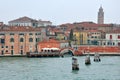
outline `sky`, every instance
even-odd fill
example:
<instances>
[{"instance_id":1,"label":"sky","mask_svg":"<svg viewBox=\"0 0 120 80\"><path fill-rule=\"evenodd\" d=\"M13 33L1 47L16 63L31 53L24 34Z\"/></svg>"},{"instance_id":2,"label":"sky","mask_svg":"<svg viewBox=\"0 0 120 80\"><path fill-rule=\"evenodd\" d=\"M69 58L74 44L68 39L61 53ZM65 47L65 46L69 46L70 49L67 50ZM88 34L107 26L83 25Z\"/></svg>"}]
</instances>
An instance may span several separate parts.
<instances>
[{"instance_id":1,"label":"sky","mask_svg":"<svg viewBox=\"0 0 120 80\"><path fill-rule=\"evenodd\" d=\"M52 25L58 25L66 23L82 22L87 21L92 21L96 23L97 23L97 17L98 11L101 5L103 7L104 13L104 23L109 24L109 23L113 23L120 24L120 0L0 0L0 22L5 22L3 23L8 24L8 21L16 19L20 17L27 16L34 19L39 19L43 20L50 21L54 24Z\"/></svg>"}]
</instances>

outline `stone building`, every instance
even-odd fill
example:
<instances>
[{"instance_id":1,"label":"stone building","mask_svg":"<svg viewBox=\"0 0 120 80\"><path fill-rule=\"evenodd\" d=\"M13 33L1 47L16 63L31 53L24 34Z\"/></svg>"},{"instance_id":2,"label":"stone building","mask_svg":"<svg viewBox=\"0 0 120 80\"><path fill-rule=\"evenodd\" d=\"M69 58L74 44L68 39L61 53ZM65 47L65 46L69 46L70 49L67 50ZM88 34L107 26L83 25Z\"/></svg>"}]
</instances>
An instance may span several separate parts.
<instances>
[{"instance_id":1,"label":"stone building","mask_svg":"<svg viewBox=\"0 0 120 80\"><path fill-rule=\"evenodd\" d=\"M41 29L39 28L28 27L24 27L20 26L21 27L7 27L0 29L0 54L3 55L22 55L27 53L28 52L32 52L37 51L37 44L40 40L41 42Z\"/></svg>"},{"instance_id":2,"label":"stone building","mask_svg":"<svg viewBox=\"0 0 120 80\"><path fill-rule=\"evenodd\" d=\"M53 25L52 24L52 22L48 21L46 21L38 20L38 27L44 26L45 27Z\"/></svg>"},{"instance_id":3,"label":"stone building","mask_svg":"<svg viewBox=\"0 0 120 80\"><path fill-rule=\"evenodd\" d=\"M42 27L40 26L44 27L52 25L52 22L48 21L37 20L24 16L25 17L21 17L17 19L9 21L8 24L9 22L9 26L24 26L37 27Z\"/></svg>"},{"instance_id":4,"label":"stone building","mask_svg":"<svg viewBox=\"0 0 120 80\"><path fill-rule=\"evenodd\" d=\"M116 30L106 33L106 45L109 46L120 46L120 30Z\"/></svg>"},{"instance_id":5,"label":"stone building","mask_svg":"<svg viewBox=\"0 0 120 80\"><path fill-rule=\"evenodd\" d=\"M98 24L104 24L104 14L102 6L99 8L98 17Z\"/></svg>"},{"instance_id":6,"label":"stone building","mask_svg":"<svg viewBox=\"0 0 120 80\"><path fill-rule=\"evenodd\" d=\"M37 20L24 16L25 17L21 17L19 18L8 22L9 24L9 26L26 26L37 27L38 23Z\"/></svg>"}]
</instances>

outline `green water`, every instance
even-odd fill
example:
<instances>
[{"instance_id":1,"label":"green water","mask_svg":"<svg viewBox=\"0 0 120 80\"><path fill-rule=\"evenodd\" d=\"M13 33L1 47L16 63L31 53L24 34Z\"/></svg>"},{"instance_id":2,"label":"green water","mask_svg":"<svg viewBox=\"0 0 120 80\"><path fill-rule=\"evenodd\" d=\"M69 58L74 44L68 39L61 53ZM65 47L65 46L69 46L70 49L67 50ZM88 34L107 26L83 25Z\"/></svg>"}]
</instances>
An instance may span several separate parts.
<instances>
[{"instance_id":1,"label":"green water","mask_svg":"<svg viewBox=\"0 0 120 80\"><path fill-rule=\"evenodd\" d=\"M78 71L72 71L72 67L71 63L72 63L71 57L59 58L35 58L17 57L0 57L0 80L120 80L120 57L114 56L115 57L109 56L107 56L101 57L101 62L95 62L93 61L93 57L91 57L91 65L87 66L84 63L85 57L83 56L81 57L77 57L79 65L80 70Z\"/></svg>"}]
</instances>

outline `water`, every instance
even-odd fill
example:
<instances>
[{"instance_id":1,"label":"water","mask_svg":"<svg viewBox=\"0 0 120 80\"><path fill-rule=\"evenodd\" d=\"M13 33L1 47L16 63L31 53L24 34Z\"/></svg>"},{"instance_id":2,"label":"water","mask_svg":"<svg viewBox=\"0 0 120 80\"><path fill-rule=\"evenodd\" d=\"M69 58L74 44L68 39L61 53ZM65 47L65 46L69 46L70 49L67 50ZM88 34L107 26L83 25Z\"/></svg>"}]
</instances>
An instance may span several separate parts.
<instances>
[{"instance_id":1,"label":"water","mask_svg":"<svg viewBox=\"0 0 120 80\"><path fill-rule=\"evenodd\" d=\"M17 57L0 57L0 80L120 80L120 57L114 56L107 56L101 57L101 62L95 62L93 61L93 57L91 57L91 65L86 66L84 63L85 57L86 56L81 56L83 57L77 57L79 64L80 70L78 71L72 71L72 67L71 62L72 64L72 59L71 57L59 58L35 58Z\"/></svg>"}]
</instances>

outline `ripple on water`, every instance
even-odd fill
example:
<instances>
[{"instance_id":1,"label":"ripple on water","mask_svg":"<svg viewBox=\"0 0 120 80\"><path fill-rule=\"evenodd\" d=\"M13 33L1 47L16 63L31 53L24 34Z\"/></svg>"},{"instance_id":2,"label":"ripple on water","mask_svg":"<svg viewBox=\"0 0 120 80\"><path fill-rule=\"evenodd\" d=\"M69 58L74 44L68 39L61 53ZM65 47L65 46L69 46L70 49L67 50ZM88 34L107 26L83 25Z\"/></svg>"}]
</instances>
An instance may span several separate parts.
<instances>
[{"instance_id":1,"label":"ripple on water","mask_svg":"<svg viewBox=\"0 0 120 80\"><path fill-rule=\"evenodd\" d=\"M91 65L87 66L86 66L84 62L85 58L84 56L82 57L77 57L80 69L78 71L74 71L73 72L71 62L72 64L72 59L71 57L59 58L32 58L18 57L14 58L8 57L0 58L0 80L120 80L120 75L119 77L120 71L120 57L108 57L110 56L105 57L101 57L101 59L102 61L97 63L93 61L93 57L91 57Z\"/></svg>"}]
</instances>

